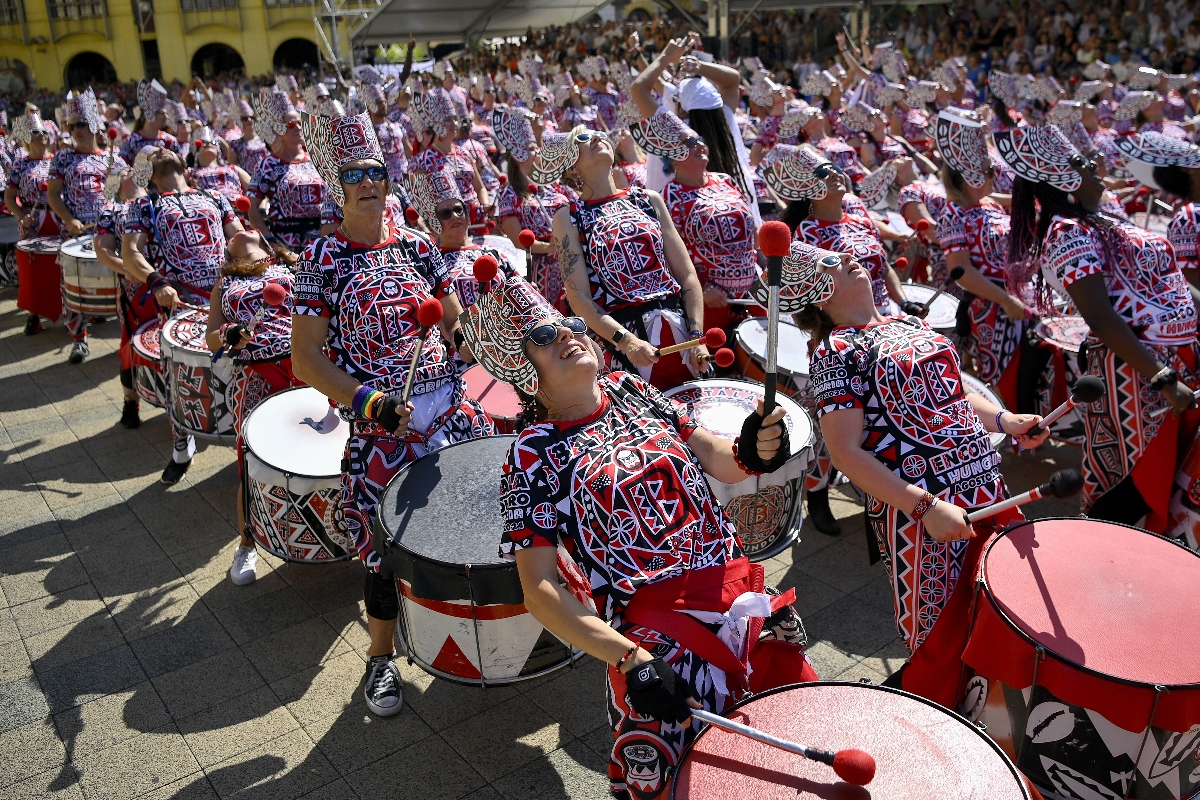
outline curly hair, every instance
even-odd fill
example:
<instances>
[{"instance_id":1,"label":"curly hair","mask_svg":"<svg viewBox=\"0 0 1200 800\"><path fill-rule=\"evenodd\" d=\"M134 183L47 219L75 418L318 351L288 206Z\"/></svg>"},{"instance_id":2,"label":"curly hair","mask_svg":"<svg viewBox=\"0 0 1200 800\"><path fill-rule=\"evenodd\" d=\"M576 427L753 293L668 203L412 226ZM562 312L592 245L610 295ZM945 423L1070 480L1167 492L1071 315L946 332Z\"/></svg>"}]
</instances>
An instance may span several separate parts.
<instances>
[{"instance_id":1,"label":"curly hair","mask_svg":"<svg viewBox=\"0 0 1200 800\"><path fill-rule=\"evenodd\" d=\"M261 275L269 265L281 262L291 269L299 262L299 256L284 246L272 243L273 254L264 258L253 260L242 258L230 258L221 269L221 276L240 277L249 277Z\"/></svg>"}]
</instances>

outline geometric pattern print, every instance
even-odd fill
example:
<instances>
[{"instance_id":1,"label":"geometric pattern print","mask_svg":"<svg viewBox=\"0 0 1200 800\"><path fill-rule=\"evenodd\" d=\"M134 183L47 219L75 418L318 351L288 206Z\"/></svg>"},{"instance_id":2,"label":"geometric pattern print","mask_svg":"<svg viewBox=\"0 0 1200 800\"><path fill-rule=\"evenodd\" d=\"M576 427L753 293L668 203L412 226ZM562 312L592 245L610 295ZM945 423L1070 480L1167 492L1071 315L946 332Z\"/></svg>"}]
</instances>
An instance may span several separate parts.
<instances>
[{"instance_id":1,"label":"geometric pattern print","mask_svg":"<svg viewBox=\"0 0 1200 800\"><path fill-rule=\"evenodd\" d=\"M683 434L691 425L676 405L633 374L616 371L599 379L608 403L597 419L563 429L548 422L526 427L511 450L502 476L501 505L506 522L500 552L507 557L525 547L564 545L587 578L600 616L611 622L641 585L676 576L687 570L722 564L742 555L733 524L720 509L693 453L683 442Z\"/></svg>"},{"instance_id":2,"label":"geometric pattern print","mask_svg":"<svg viewBox=\"0 0 1200 800\"><path fill-rule=\"evenodd\" d=\"M1169 224L1167 234L1174 253L1177 266L1182 270L1200 268L1200 208L1200 204L1185 201L1179 207Z\"/></svg>"},{"instance_id":3,"label":"geometric pattern print","mask_svg":"<svg viewBox=\"0 0 1200 800\"><path fill-rule=\"evenodd\" d=\"M986 197L977 205L964 208L952 203L946 203L945 212L937 221L937 235L943 251L947 253L965 251L969 253L972 265L985 277L1001 284L1005 281L1011 220L1008 214L1000 205Z\"/></svg>"},{"instance_id":4,"label":"geometric pattern print","mask_svg":"<svg viewBox=\"0 0 1200 800\"><path fill-rule=\"evenodd\" d=\"M293 272L282 264L269 264L262 274L254 276L225 276L221 283L221 309L226 321L249 325L258 311L264 312L253 331L247 346L227 353L239 361L257 361L276 360L290 355L291 316ZM285 290L288 298L281 307L269 306L263 297L263 291L267 282L273 282Z\"/></svg>"},{"instance_id":5,"label":"geometric pattern print","mask_svg":"<svg viewBox=\"0 0 1200 800\"><path fill-rule=\"evenodd\" d=\"M306 562L321 562L351 558L347 551L351 543L345 532L345 524L341 509L342 489L338 487L323 489L304 495L295 494L286 488L247 478L251 533L259 545L269 552L288 560Z\"/></svg>"},{"instance_id":6,"label":"geometric pattern print","mask_svg":"<svg viewBox=\"0 0 1200 800\"><path fill-rule=\"evenodd\" d=\"M706 183L701 186L687 186L673 180L663 189L663 198L675 225L681 234L694 264L705 285L712 283L730 297L743 298L758 275L751 210L747 200L728 175L709 171Z\"/></svg>"},{"instance_id":7,"label":"geometric pattern print","mask_svg":"<svg viewBox=\"0 0 1200 800\"><path fill-rule=\"evenodd\" d=\"M141 131L133 131L122 142L119 152L120 157L128 164L132 164L138 153L147 146L160 147L170 150L181 156L186 155L187 149L181 145L177 138L166 131L160 131L154 139L147 139ZM254 172L248 169L251 175Z\"/></svg>"},{"instance_id":8,"label":"geometric pattern print","mask_svg":"<svg viewBox=\"0 0 1200 800\"><path fill-rule=\"evenodd\" d=\"M236 167L231 165L219 166L215 164L211 166L192 170L192 176L198 189L219 193L232 201L242 194L242 188Z\"/></svg>"},{"instance_id":9,"label":"geometric pattern print","mask_svg":"<svg viewBox=\"0 0 1200 800\"><path fill-rule=\"evenodd\" d=\"M302 155L297 161L285 162L268 152L253 177L247 195L253 200L270 199L271 203L268 219L269 223L310 223L312 230L295 233L277 232L276 236L293 250L300 250L319 235L320 219L324 199L331 191L307 155Z\"/></svg>"},{"instance_id":10,"label":"geometric pattern print","mask_svg":"<svg viewBox=\"0 0 1200 800\"><path fill-rule=\"evenodd\" d=\"M669 270L663 248L662 229L646 192L638 187L631 187L600 203L572 202L571 217L580 236L593 301L605 312L622 306L640 304L664 297L677 295L681 289Z\"/></svg>"},{"instance_id":11,"label":"geometric pattern print","mask_svg":"<svg viewBox=\"0 0 1200 800\"><path fill-rule=\"evenodd\" d=\"M673 161L687 159L691 149L681 141L687 129L680 119L661 105L652 117L640 121L629 129L634 141L648 153Z\"/></svg>"},{"instance_id":12,"label":"geometric pattern print","mask_svg":"<svg viewBox=\"0 0 1200 800\"><path fill-rule=\"evenodd\" d=\"M405 185L411 199L420 215L433 232L440 234L442 229L441 221L437 217L437 208L440 203L449 200L463 200L454 175L447 169L442 169L435 172L412 171L406 176Z\"/></svg>"},{"instance_id":13,"label":"geometric pattern print","mask_svg":"<svg viewBox=\"0 0 1200 800\"><path fill-rule=\"evenodd\" d=\"M344 194L340 178L340 169L343 165L358 160L374 160L384 166L384 158L369 114L331 118L301 113L301 130L312 163L339 205L344 202Z\"/></svg>"},{"instance_id":14,"label":"geometric pattern print","mask_svg":"<svg viewBox=\"0 0 1200 800\"><path fill-rule=\"evenodd\" d=\"M816 148L836 167L843 171L850 179L855 185L865 177L866 172L858 157L858 151L846 143L844 138L834 136L820 139L815 144ZM854 132L847 131L847 137Z\"/></svg>"},{"instance_id":15,"label":"geometric pattern print","mask_svg":"<svg viewBox=\"0 0 1200 800\"><path fill-rule=\"evenodd\" d=\"M90 86L82 92L68 94L65 105L64 121L77 120L86 121L91 132L96 133L100 128L101 124L96 96Z\"/></svg>"},{"instance_id":16,"label":"geometric pattern print","mask_svg":"<svg viewBox=\"0 0 1200 800\"><path fill-rule=\"evenodd\" d=\"M770 168L765 170L764 178L773 190L788 200L819 200L824 198L829 190L825 181L816 177L814 171L818 166L829 163L822 153L812 147L802 146L794 149L789 148L781 158L773 159Z\"/></svg>"},{"instance_id":17,"label":"geometric pattern print","mask_svg":"<svg viewBox=\"0 0 1200 800\"><path fill-rule=\"evenodd\" d=\"M42 184L49 180L50 169L52 157L48 156L42 159L34 160L27 157L21 157L16 160L8 172L8 184L17 190L17 194L24 206L29 207L36 205L45 206L47 202L47 191L41 188Z\"/></svg>"},{"instance_id":18,"label":"geometric pattern print","mask_svg":"<svg viewBox=\"0 0 1200 800\"><path fill-rule=\"evenodd\" d=\"M152 120L163 110L169 98L167 91L155 78L147 81L143 78L139 83L137 89L137 98L145 119Z\"/></svg>"},{"instance_id":19,"label":"geometric pattern print","mask_svg":"<svg viewBox=\"0 0 1200 800\"><path fill-rule=\"evenodd\" d=\"M1200 167L1200 148L1187 142L1155 132L1145 132L1129 137L1121 137L1115 141L1117 149L1128 158L1155 166L1168 166L1173 165L1188 168Z\"/></svg>"},{"instance_id":20,"label":"geometric pattern print","mask_svg":"<svg viewBox=\"0 0 1200 800\"><path fill-rule=\"evenodd\" d=\"M539 184L546 184L556 182L565 171L574 165L578 159L579 153L578 145L569 133L548 133L543 135L541 148L530 170L530 179Z\"/></svg>"},{"instance_id":21,"label":"geometric pattern print","mask_svg":"<svg viewBox=\"0 0 1200 800\"><path fill-rule=\"evenodd\" d=\"M797 236L809 244L828 251L849 254L871 274L873 297L876 307L881 309L888 308L890 303L887 291L886 276L889 268L886 254L877 230L869 217L846 213L841 220L832 222L812 218L804 220L797 230Z\"/></svg>"},{"instance_id":22,"label":"geometric pattern print","mask_svg":"<svg viewBox=\"0 0 1200 800\"><path fill-rule=\"evenodd\" d=\"M170 399L169 411L173 426L188 434L210 437L233 437L236 432L236 395L231 366L226 362L219 362L211 367L171 361L170 352L163 346L168 372ZM177 317L168 321L164 335L168 334L172 347L199 353L208 352L203 337L206 324L199 312L192 312L181 318Z\"/></svg>"},{"instance_id":23,"label":"geometric pattern print","mask_svg":"<svg viewBox=\"0 0 1200 800\"><path fill-rule=\"evenodd\" d=\"M947 165L959 173L969 185L975 188L981 188L987 180L981 168L987 156L984 132L980 124L942 111L936 119L935 137L940 151Z\"/></svg>"},{"instance_id":24,"label":"geometric pattern print","mask_svg":"<svg viewBox=\"0 0 1200 800\"><path fill-rule=\"evenodd\" d=\"M82 153L70 148L56 153L50 163L49 180L59 179L62 183L62 198L69 211L84 224L94 223L105 204L104 189L108 173L108 156L103 153ZM127 165L122 161L117 161L115 165L122 169Z\"/></svg>"},{"instance_id":25,"label":"geometric pattern print","mask_svg":"<svg viewBox=\"0 0 1200 800\"><path fill-rule=\"evenodd\" d=\"M497 262L499 267L497 275L489 284L489 291L500 288L508 278L517 275L509 260L501 251L489 246L469 245L457 250L444 250L442 254L455 292L463 309L468 309L477 301L479 294L479 284L476 280L473 271L474 263L484 255L491 255Z\"/></svg>"},{"instance_id":26,"label":"geometric pattern print","mask_svg":"<svg viewBox=\"0 0 1200 800\"><path fill-rule=\"evenodd\" d=\"M144 197L136 200L126 220L125 233L143 233L153 245L156 256L155 264L170 280L184 283L210 292L218 277L218 273L225 261L226 242L223 228L237 218L226 197L219 194L208 194L195 190L188 190L181 194L162 195L158 198Z\"/></svg>"},{"instance_id":27,"label":"geometric pattern print","mask_svg":"<svg viewBox=\"0 0 1200 800\"><path fill-rule=\"evenodd\" d=\"M506 185L500 190L497 200L497 217L501 222L508 217L516 217L522 229L531 230L539 241L550 241L552 232L552 219L559 209L569 205L577 195L569 188L556 182L538 186L538 192L522 199L513 187ZM551 304L558 306L564 301L565 293L557 254L533 254L529 277L530 281Z\"/></svg>"},{"instance_id":28,"label":"geometric pattern print","mask_svg":"<svg viewBox=\"0 0 1200 800\"><path fill-rule=\"evenodd\" d=\"M1060 129L1052 125L1033 127L1022 127L996 132L994 136L995 145L1002 159L1021 177L1033 183L1044 183L1066 192L1073 192L1082 185L1082 175L1071 166L1069 160L1079 153Z\"/></svg>"},{"instance_id":29,"label":"geometric pattern print","mask_svg":"<svg viewBox=\"0 0 1200 800\"><path fill-rule=\"evenodd\" d=\"M980 380L989 385L996 386L1018 351L1024 330L1024 320L1012 320L999 305L977 296L971 303L969 311L971 326L970 340L965 345L975 360L976 373Z\"/></svg>"},{"instance_id":30,"label":"geometric pattern print","mask_svg":"<svg viewBox=\"0 0 1200 800\"><path fill-rule=\"evenodd\" d=\"M530 159L529 146L535 142L531 121L534 115L527 110L517 109L495 108L491 116L491 123L496 140L517 160L524 163Z\"/></svg>"},{"instance_id":31,"label":"geometric pattern print","mask_svg":"<svg viewBox=\"0 0 1200 800\"><path fill-rule=\"evenodd\" d=\"M482 294L468 310L468 318L462 328L465 339L481 365L492 377L514 386L529 395L535 395L538 389L537 372L524 351L524 337L541 321L560 321L561 316L532 286L514 274L510 274L503 286Z\"/></svg>"},{"instance_id":32,"label":"geometric pattern print","mask_svg":"<svg viewBox=\"0 0 1200 800\"><path fill-rule=\"evenodd\" d=\"M452 175L457 185L459 194L470 212L470 224L479 224L482 220L483 211L479 206L479 199L474 183L476 169L474 160L461 143L455 142L449 154L444 154L433 147L427 148L413 158L410 164L411 169L432 175L447 171Z\"/></svg>"}]
</instances>

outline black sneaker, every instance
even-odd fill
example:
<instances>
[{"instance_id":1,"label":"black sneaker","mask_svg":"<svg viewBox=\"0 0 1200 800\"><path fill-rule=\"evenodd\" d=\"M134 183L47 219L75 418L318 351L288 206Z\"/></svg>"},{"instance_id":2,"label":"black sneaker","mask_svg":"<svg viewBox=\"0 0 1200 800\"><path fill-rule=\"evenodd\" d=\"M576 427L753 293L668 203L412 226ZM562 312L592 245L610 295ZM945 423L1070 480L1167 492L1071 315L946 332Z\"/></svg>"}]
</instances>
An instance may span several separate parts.
<instances>
[{"instance_id":1,"label":"black sneaker","mask_svg":"<svg viewBox=\"0 0 1200 800\"><path fill-rule=\"evenodd\" d=\"M135 400L125 400L123 406L120 423L124 427L128 429L138 428L141 423L139 414L140 406L139 401Z\"/></svg>"},{"instance_id":2,"label":"black sneaker","mask_svg":"<svg viewBox=\"0 0 1200 800\"><path fill-rule=\"evenodd\" d=\"M828 488L817 491L808 491L807 496L807 506L809 517L818 531L826 535L833 536L840 535L841 531L840 525L830 510L828 495Z\"/></svg>"},{"instance_id":3,"label":"black sneaker","mask_svg":"<svg viewBox=\"0 0 1200 800\"><path fill-rule=\"evenodd\" d=\"M86 340L81 339L74 341L68 360L68 363L75 365L82 363L90 354L90 348Z\"/></svg>"},{"instance_id":4,"label":"black sneaker","mask_svg":"<svg viewBox=\"0 0 1200 800\"><path fill-rule=\"evenodd\" d=\"M364 695L369 711L378 716L390 716L401 712L403 701L400 685L400 677L393 654L389 655L370 657L367 664Z\"/></svg>"},{"instance_id":5,"label":"black sneaker","mask_svg":"<svg viewBox=\"0 0 1200 800\"><path fill-rule=\"evenodd\" d=\"M29 336L35 335L43 330L43 327L39 316L35 314L31 314L27 319L24 328L24 335Z\"/></svg>"},{"instance_id":6,"label":"black sneaker","mask_svg":"<svg viewBox=\"0 0 1200 800\"><path fill-rule=\"evenodd\" d=\"M177 483L189 469L191 462L191 458L187 461L181 463L171 460L161 475L161 483L168 485L173 485Z\"/></svg>"}]
</instances>

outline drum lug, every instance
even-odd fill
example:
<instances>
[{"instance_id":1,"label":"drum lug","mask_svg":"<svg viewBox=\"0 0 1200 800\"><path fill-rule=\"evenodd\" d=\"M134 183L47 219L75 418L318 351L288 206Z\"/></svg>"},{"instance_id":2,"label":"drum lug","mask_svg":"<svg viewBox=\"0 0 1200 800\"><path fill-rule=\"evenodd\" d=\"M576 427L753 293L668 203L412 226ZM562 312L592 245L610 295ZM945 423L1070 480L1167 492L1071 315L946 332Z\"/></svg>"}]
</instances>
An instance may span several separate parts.
<instances>
[{"instance_id":1,"label":"drum lug","mask_svg":"<svg viewBox=\"0 0 1200 800\"><path fill-rule=\"evenodd\" d=\"M976 728L982 732L986 732L988 730L988 726L980 719L975 721L972 723Z\"/></svg>"},{"instance_id":2,"label":"drum lug","mask_svg":"<svg viewBox=\"0 0 1200 800\"><path fill-rule=\"evenodd\" d=\"M873 680L868 677L861 677L858 681L858 683L868 685L875 685Z\"/></svg>"}]
</instances>

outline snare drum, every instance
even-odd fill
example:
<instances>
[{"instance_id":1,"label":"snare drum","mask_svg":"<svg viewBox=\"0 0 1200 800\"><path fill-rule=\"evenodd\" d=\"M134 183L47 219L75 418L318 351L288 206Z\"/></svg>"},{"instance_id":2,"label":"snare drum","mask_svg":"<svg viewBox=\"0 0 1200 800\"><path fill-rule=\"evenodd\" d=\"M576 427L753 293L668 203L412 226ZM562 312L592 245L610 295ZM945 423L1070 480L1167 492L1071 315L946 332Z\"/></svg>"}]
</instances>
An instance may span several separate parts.
<instances>
[{"instance_id":1,"label":"snare drum","mask_svg":"<svg viewBox=\"0 0 1200 800\"><path fill-rule=\"evenodd\" d=\"M375 550L383 554L384 567L396 573L400 604L398 631L410 658L429 674L458 683L483 686L518 682L560 669L583 655L553 636L527 611L515 563L502 560L497 553L504 521L500 511L501 470L516 437L496 436L457 443L428 454L402 468L383 492L373 535Z\"/></svg>"},{"instance_id":2,"label":"snare drum","mask_svg":"<svg viewBox=\"0 0 1200 800\"><path fill-rule=\"evenodd\" d=\"M153 319L141 324L130 341L132 366L134 375L134 387L139 397L151 405L160 408L166 408L169 401L167 378L161 353L160 342L161 324L158 319Z\"/></svg>"},{"instance_id":3,"label":"snare drum","mask_svg":"<svg viewBox=\"0 0 1200 800\"><path fill-rule=\"evenodd\" d=\"M996 392L991 389L987 384L970 374L963 372L961 374L966 392L979 394L987 398L999 408L1006 408L1004 403ZM1010 438L1002 433L991 433L990 438L993 448L998 449Z\"/></svg>"},{"instance_id":4,"label":"snare drum","mask_svg":"<svg viewBox=\"0 0 1200 800\"><path fill-rule=\"evenodd\" d=\"M319 391L307 386L279 392L262 401L246 418L243 428L243 471L250 532L259 547L285 560L303 562L326 562L351 558L352 543L347 535L342 513L341 462L351 429Z\"/></svg>"},{"instance_id":5,"label":"snare drum","mask_svg":"<svg viewBox=\"0 0 1200 800\"><path fill-rule=\"evenodd\" d=\"M1031 800L1033 796L1010 759L977 727L931 701L897 690L863 683L815 682L770 689L730 708L724 716L775 736L826 750L861 749L875 757L875 778L864 788L841 782L831 767L715 727L707 726L684 752L671 790L673 800L838 798L846 800L929 800L933 798L969 798L973 800ZM648 775L656 766L662 775L670 765L651 764Z\"/></svg>"},{"instance_id":6,"label":"snare drum","mask_svg":"<svg viewBox=\"0 0 1200 800\"><path fill-rule=\"evenodd\" d=\"M753 560L764 560L786 549L798 534L803 521L801 498L804 480L812 454L814 430L810 417L797 403L777 393L777 403L786 409L785 423L788 430L792 457L782 468L773 473L748 478L738 484L727 484L708 478L713 493L729 518L734 522L746 553ZM764 396L763 386L735 380L707 380L689 382L666 392L666 396L685 405L692 421L720 437L731 440L739 436L745 417L756 410L756 402Z\"/></svg>"},{"instance_id":7,"label":"snare drum","mask_svg":"<svg viewBox=\"0 0 1200 800\"><path fill-rule=\"evenodd\" d=\"M92 235L85 235L62 242L56 262L62 267L64 300L68 309L87 315L105 315L117 313L118 297L120 291L117 274L100 263L95 253Z\"/></svg>"},{"instance_id":8,"label":"snare drum","mask_svg":"<svg viewBox=\"0 0 1200 800\"><path fill-rule=\"evenodd\" d=\"M1027 521L996 536L988 545L980 563L974 622L963 660L978 673L967 682L961 706L967 715L984 723L988 732L1048 798L1136 798L1140 800L1175 800L1200 796L1200 592L1200 556L1166 539L1136 528L1077 517Z\"/></svg>"},{"instance_id":9,"label":"snare drum","mask_svg":"<svg viewBox=\"0 0 1200 800\"><path fill-rule=\"evenodd\" d=\"M779 341L777 359L777 372L780 389L791 394L798 394L806 389L809 379L809 333L798 329L786 316L780 316ZM735 365L742 375L748 379L761 382L765 377L768 326L766 318L752 317L745 320L737 326L735 334Z\"/></svg>"},{"instance_id":10,"label":"snare drum","mask_svg":"<svg viewBox=\"0 0 1200 800\"><path fill-rule=\"evenodd\" d=\"M1042 377L1042 384L1039 388L1039 411L1043 416L1068 399L1070 388L1080 376L1078 357L1083 344L1091 332L1083 317L1067 315L1040 319L1029 334L1033 342L1051 352L1051 358ZM1075 408L1051 424L1051 436L1057 440L1082 445L1086 437L1081 416Z\"/></svg>"},{"instance_id":11,"label":"snare drum","mask_svg":"<svg viewBox=\"0 0 1200 800\"><path fill-rule=\"evenodd\" d=\"M18 307L28 313L37 315L51 321L57 320L62 312L61 270L57 263L57 256L62 239L56 235L22 240L17 243L18 291Z\"/></svg>"},{"instance_id":12,"label":"snare drum","mask_svg":"<svg viewBox=\"0 0 1200 800\"><path fill-rule=\"evenodd\" d=\"M931 305L925 321L932 329L947 336L954 333L959 304L959 300L950 294L942 293ZM923 304L929 300L937 291L934 287L918 284L904 284L902 288L905 296L910 301Z\"/></svg>"},{"instance_id":13,"label":"snare drum","mask_svg":"<svg viewBox=\"0 0 1200 800\"><path fill-rule=\"evenodd\" d=\"M494 423L497 434L516 434L516 423L521 410L520 401L515 389L509 384L496 380L479 365L475 365L466 370L463 376L466 386L466 395L480 403Z\"/></svg>"},{"instance_id":14,"label":"snare drum","mask_svg":"<svg viewBox=\"0 0 1200 800\"><path fill-rule=\"evenodd\" d=\"M199 309L187 308L174 316L164 324L160 338L170 393L169 414L179 429L198 438L233 445L236 439L233 395L234 364L227 354L214 363L204 337L207 326L207 315Z\"/></svg>"}]
</instances>

